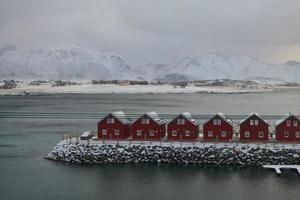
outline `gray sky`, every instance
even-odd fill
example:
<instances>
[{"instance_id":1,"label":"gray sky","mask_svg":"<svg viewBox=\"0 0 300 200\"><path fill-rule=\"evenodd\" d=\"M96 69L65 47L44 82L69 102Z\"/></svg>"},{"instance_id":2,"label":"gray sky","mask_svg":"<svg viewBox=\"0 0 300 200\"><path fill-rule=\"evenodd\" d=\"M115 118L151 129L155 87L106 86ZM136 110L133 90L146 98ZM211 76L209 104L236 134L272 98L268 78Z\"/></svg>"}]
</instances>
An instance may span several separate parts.
<instances>
[{"instance_id":1,"label":"gray sky","mask_svg":"<svg viewBox=\"0 0 300 200\"><path fill-rule=\"evenodd\" d=\"M216 52L233 53L252 56L267 62L278 63L293 59L300 60L300 0L253 0L249 1L237 0L152 0L145 1L140 0L0 0L0 44L12 43L22 48L28 48L45 47L66 44L79 44L83 46L98 50L104 53L118 53L131 65L150 63L173 63L185 56L197 56L209 52Z\"/></svg>"}]
</instances>

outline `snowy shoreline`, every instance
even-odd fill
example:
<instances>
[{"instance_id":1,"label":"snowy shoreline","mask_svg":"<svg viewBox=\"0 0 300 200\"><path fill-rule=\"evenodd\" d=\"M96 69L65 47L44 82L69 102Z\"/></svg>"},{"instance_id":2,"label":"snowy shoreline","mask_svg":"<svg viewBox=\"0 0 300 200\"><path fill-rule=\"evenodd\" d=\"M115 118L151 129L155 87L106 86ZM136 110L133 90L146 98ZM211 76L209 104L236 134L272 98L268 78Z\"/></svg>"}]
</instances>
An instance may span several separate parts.
<instances>
[{"instance_id":1,"label":"snowy shoreline","mask_svg":"<svg viewBox=\"0 0 300 200\"><path fill-rule=\"evenodd\" d=\"M128 85L124 86L115 84L101 84L97 85L89 84L85 84L65 86L53 87L52 88L50 84L46 84L37 86L25 84L20 84L17 88L9 89L0 89L0 95L42 95L46 94L67 93L121 93L129 94L138 93L144 94L169 93L173 94L184 93L222 93L227 94L250 93L257 93L272 92L275 90L272 88L266 88L246 89L242 89L233 87L211 86L186 86L185 88L175 87L171 85Z\"/></svg>"},{"instance_id":2,"label":"snowy shoreline","mask_svg":"<svg viewBox=\"0 0 300 200\"><path fill-rule=\"evenodd\" d=\"M80 164L100 164L117 163L121 164L128 163L180 164L189 164L206 165L221 166L260 167L263 165L300 165L300 144L284 144L266 143L262 144L228 143L194 143L190 142L174 143L151 143L146 144L140 143L100 143L96 144L74 143L70 143L65 140L58 143L44 158L51 160Z\"/></svg>"}]
</instances>

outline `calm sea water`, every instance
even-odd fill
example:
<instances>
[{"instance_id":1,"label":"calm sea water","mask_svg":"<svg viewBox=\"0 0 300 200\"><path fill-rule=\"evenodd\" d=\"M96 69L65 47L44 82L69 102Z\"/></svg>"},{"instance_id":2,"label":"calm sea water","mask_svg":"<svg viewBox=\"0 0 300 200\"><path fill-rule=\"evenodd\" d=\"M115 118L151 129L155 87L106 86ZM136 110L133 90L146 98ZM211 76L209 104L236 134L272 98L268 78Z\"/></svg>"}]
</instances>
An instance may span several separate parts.
<instances>
[{"instance_id":1,"label":"calm sea water","mask_svg":"<svg viewBox=\"0 0 300 200\"><path fill-rule=\"evenodd\" d=\"M172 165L147 165L143 164L86 166L75 165L49 161L42 158L60 139L62 134L70 131L79 133L85 130L96 129L96 120L86 120L24 119L0 119L0 199L6 200L21 199L53 199L57 200L66 199L74 200L79 199L208 199L230 199L237 200L268 199L277 200L299 199L300 193L300 177L293 173L286 173L279 177L272 171L257 169L214 168L208 167ZM280 114L291 112L300 115L300 90L282 90L275 93L261 94L63 94L47 96L17 97L0 96L0 111L63 112L108 112L118 110L133 113L139 113L152 110L165 113L176 113L187 111L198 114L211 114L222 111L227 114L247 114L254 111L265 114Z\"/></svg>"}]
</instances>

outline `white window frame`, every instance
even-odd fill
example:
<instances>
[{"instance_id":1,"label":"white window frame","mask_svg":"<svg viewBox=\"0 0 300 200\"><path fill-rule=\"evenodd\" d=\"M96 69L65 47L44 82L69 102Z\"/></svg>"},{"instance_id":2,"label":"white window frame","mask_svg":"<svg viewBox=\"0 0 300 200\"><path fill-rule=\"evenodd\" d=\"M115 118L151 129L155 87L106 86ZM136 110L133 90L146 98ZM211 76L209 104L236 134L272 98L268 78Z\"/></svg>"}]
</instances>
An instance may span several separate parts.
<instances>
[{"instance_id":1,"label":"white window frame","mask_svg":"<svg viewBox=\"0 0 300 200\"><path fill-rule=\"evenodd\" d=\"M227 131L221 131L221 137L227 137Z\"/></svg>"},{"instance_id":2,"label":"white window frame","mask_svg":"<svg viewBox=\"0 0 300 200\"><path fill-rule=\"evenodd\" d=\"M107 124L110 124L111 123L110 118L107 118Z\"/></svg>"},{"instance_id":3,"label":"white window frame","mask_svg":"<svg viewBox=\"0 0 300 200\"><path fill-rule=\"evenodd\" d=\"M284 131L284 138L288 138L289 136L289 131Z\"/></svg>"},{"instance_id":4,"label":"white window frame","mask_svg":"<svg viewBox=\"0 0 300 200\"><path fill-rule=\"evenodd\" d=\"M264 132L263 131L259 131L258 134L259 139L260 138L264 138Z\"/></svg>"},{"instance_id":5,"label":"white window frame","mask_svg":"<svg viewBox=\"0 0 300 200\"><path fill-rule=\"evenodd\" d=\"M177 120L177 125L180 125L181 123L181 119L179 117Z\"/></svg>"},{"instance_id":6,"label":"white window frame","mask_svg":"<svg viewBox=\"0 0 300 200\"><path fill-rule=\"evenodd\" d=\"M259 121L260 120L256 119L254 121L255 126L258 126Z\"/></svg>"},{"instance_id":7,"label":"white window frame","mask_svg":"<svg viewBox=\"0 0 300 200\"><path fill-rule=\"evenodd\" d=\"M217 119L217 125L221 125L221 121L223 121L221 119Z\"/></svg>"},{"instance_id":8,"label":"white window frame","mask_svg":"<svg viewBox=\"0 0 300 200\"><path fill-rule=\"evenodd\" d=\"M120 134L120 130L118 129L114 129L114 134L115 136L119 136Z\"/></svg>"},{"instance_id":9,"label":"white window frame","mask_svg":"<svg viewBox=\"0 0 300 200\"><path fill-rule=\"evenodd\" d=\"M146 119L144 118L143 117L141 123L144 124L146 124Z\"/></svg>"},{"instance_id":10,"label":"white window frame","mask_svg":"<svg viewBox=\"0 0 300 200\"><path fill-rule=\"evenodd\" d=\"M211 131L208 131L208 137L213 137L213 131L209 130Z\"/></svg>"},{"instance_id":11,"label":"white window frame","mask_svg":"<svg viewBox=\"0 0 300 200\"><path fill-rule=\"evenodd\" d=\"M140 129L136 131L136 135L139 136L143 135L142 134L142 129L141 131Z\"/></svg>"},{"instance_id":12,"label":"white window frame","mask_svg":"<svg viewBox=\"0 0 300 200\"><path fill-rule=\"evenodd\" d=\"M186 137L190 137L191 136L191 132L189 130L185 130L185 135Z\"/></svg>"},{"instance_id":13,"label":"white window frame","mask_svg":"<svg viewBox=\"0 0 300 200\"><path fill-rule=\"evenodd\" d=\"M173 137L177 136L177 131L176 130L172 130L171 133L171 134Z\"/></svg>"},{"instance_id":14,"label":"white window frame","mask_svg":"<svg viewBox=\"0 0 300 200\"><path fill-rule=\"evenodd\" d=\"M291 120L287 120L287 126L291 126Z\"/></svg>"},{"instance_id":15,"label":"white window frame","mask_svg":"<svg viewBox=\"0 0 300 200\"><path fill-rule=\"evenodd\" d=\"M250 126L253 126L254 124L254 120L252 119L250 119Z\"/></svg>"},{"instance_id":16,"label":"white window frame","mask_svg":"<svg viewBox=\"0 0 300 200\"><path fill-rule=\"evenodd\" d=\"M293 124L296 128L298 125L298 120L294 120L293 123Z\"/></svg>"},{"instance_id":17,"label":"white window frame","mask_svg":"<svg viewBox=\"0 0 300 200\"><path fill-rule=\"evenodd\" d=\"M148 118L145 119L146 124L149 124L150 123L150 119Z\"/></svg>"},{"instance_id":18,"label":"white window frame","mask_svg":"<svg viewBox=\"0 0 300 200\"><path fill-rule=\"evenodd\" d=\"M244 134L245 138L250 138L250 131L245 131Z\"/></svg>"},{"instance_id":19,"label":"white window frame","mask_svg":"<svg viewBox=\"0 0 300 200\"><path fill-rule=\"evenodd\" d=\"M181 124L184 125L185 123L185 119L183 117L181 120Z\"/></svg>"},{"instance_id":20,"label":"white window frame","mask_svg":"<svg viewBox=\"0 0 300 200\"><path fill-rule=\"evenodd\" d=\"M217 119L213 119L213 125L217 125L218 124Z\"/></svg>"},{"instance_id":21,"label":"white window frame","mask_svg":"<svg viewBox=\"0 0 300 200\"><path fill-rule=\"evenodd\" d=\"M295 138L300 138L300 132L295 132Z\"/></svg>"},{"instance_id":22,"label":"white window frame","mask_svg":"<svg viewBox=\"0 0 300 200\"><path fill-rule=\"evenodd\" d=\"M155 134L154 130L149 130L149 136L155 136Z\"/></svg>"},{"instance_id":23,"label":"white window frame","mask_svg":"<svg viewBox=\"0 0 300 200\"><path fill-rule=\"evenodd\" d=\"M102 135L105 135L106 137L107 133L107 129L102 129Z\"/></svg>"}]
</instances>

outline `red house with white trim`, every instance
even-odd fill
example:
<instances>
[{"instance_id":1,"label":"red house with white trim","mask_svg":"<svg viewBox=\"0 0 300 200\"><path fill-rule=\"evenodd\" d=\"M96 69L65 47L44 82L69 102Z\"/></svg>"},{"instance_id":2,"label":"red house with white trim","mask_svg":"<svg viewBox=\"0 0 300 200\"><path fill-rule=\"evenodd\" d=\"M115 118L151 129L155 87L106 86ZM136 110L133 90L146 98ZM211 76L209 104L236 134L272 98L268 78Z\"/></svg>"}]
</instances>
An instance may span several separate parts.
<instances>
[{"instance_id":1,"label":"red house with white trim","mask_svg":"<svg viewBox=\"0 0 300 200\"><path fill-rule=\"evenodd\" d=\"M300 122L298 118L293 115L291 115L290 113L283 118L275 122L276 139L279 141L288 141L295 142L300 141Z\"/></svg>"},{"instance_id":2,"label":"red house with white trim","mask_svg":"<svg viewBox=\"0 0 300 200\"><path fill-rule=\"evenodd\" d=\"M133 140L159 140L163 137L165 136L166 126L166 122L159 117L157 113L153 112L149 112L144 114L138 119L131 124L131 135Z\"/></svg>"},{"instance_id":3,"label":"red house with white trim","mask_svg":"<svg viewBox=\"0 0 300 200\"><path fill-rule=\"evenodd\" d=\"M252 113L245 119L240 122L240 140L243 141L268 141L269 137L269 123L256 113Z\"/></svg>"},{"instance_id":4,"label":"red house with white trim","mask_svg":"<svg viewBox=\"0 0 300 200\"><path fill-rule=\"evenodd\" d=\"M203 125L203 139L206 140L210 140L227 141L231 140L233 135L233 125L232 121L227 118L224 114L220 113L218 113Z\"/></svg>"},{"instance_id":5,"label":"red house with white trim","mask_svg":"<svg viewBox=\"0 0 300 200\"><path fill-rule=\"evenodd\" d=\"M194 120L192 116L190 113L186 112L179 114L177 117L167 124L167 136L168 140L192 140L196 140L199 136L199 123L195 118Z\"/></svg>"},{"instance_id":6,"label":"red house with white trim","mask_svg":"<svg viewBox=\"0 0 300 200\"><path fill-rule=\"evenodd\" d=\"M108 115L99 122L98 123L98 138L99 140L104 139L125 139L129 137L130 135L130 119L126 116L124 112L120 111L116 112L110 113Z\"/></svg>"}]
</instances>

